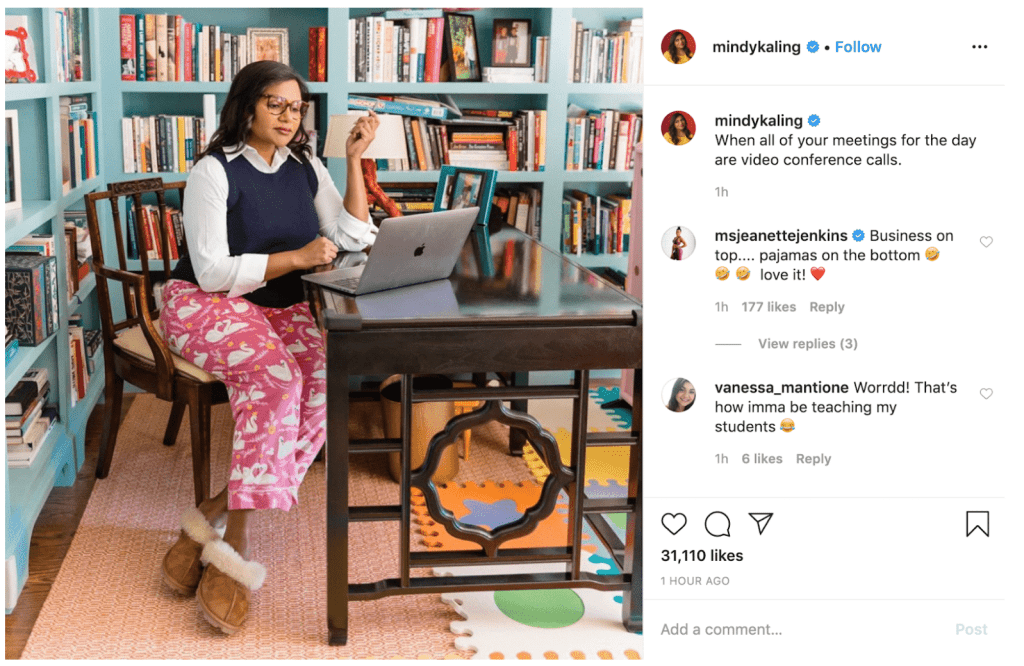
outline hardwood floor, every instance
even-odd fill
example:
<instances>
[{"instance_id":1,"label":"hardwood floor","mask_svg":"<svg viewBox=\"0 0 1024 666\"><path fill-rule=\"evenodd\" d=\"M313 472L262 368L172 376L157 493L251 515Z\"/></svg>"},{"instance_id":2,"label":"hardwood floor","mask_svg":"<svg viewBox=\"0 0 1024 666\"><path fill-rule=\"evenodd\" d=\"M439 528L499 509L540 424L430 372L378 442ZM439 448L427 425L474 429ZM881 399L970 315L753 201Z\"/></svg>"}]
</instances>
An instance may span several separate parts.
<instances>
[{"instance_id":1,"label":"hardwood floor","mask_svg":"<svg viewBox=\"0 0 1024 666\"><path fill-rule=\"evenodd\" d=\"M34 527L29 550L28 580L12 613L6 616L5 659L19 659L75 534L96 481L95 474L102 431L103 404L91 413L87 426L85 448L85 461L78 473L74 485L67 488L55 487L43 507ZM122 403L122 418L132 403L134 396L128 392Z\"/></svg>"}]
</instances>

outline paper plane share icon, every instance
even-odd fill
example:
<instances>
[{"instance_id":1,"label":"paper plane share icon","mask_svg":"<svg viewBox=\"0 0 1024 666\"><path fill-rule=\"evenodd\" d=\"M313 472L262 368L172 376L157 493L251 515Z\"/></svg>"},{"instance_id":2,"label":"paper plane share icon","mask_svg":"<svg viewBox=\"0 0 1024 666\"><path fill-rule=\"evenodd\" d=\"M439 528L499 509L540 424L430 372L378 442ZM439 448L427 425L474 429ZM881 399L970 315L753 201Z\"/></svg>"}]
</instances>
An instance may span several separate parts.
<instances>
[{"instance_id":1,"label":"paper plane share icon","mask_svg":"<svg viewBox=\"0 0 1024 666\"><path fill-rule=\"evenodd\" d=\"M760 534L763 534L764 531L774 514L772 513L750 513L748 514L756 523Z\"/></svg>"}]
</instances>

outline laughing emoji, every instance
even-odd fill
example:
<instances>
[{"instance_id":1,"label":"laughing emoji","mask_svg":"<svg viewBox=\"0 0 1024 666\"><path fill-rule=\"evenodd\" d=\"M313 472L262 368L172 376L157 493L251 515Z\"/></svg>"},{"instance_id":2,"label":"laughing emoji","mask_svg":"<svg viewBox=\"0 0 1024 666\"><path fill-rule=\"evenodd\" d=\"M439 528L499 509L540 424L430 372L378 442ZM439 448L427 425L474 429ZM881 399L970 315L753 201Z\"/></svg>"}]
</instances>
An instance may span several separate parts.
<instances>
[{"instance_id":1,"label":"laughing emoji","mask_svg":"<svg viewBox=\"0 0 1024 666\"><path fill-rule=\"evenodd\" d=\"M748 268L744 266L742 266L737 269L736 274L736 278L741 281L747 280L750 276L750 272Z\"/></svg>"},{"instance_id":2,"label":"laughing emoji","mask_svg":"<svg viewBox=\"0 0 1024 666\"><path fill-rule=\"evenodd\" d=\"M934 247L930 247L926 249L925 255L926 259L930 261L936 261L939 256L939 250Z\"/></svg>"},{"instance_id":3,"label":"laughing emoji","mask_svg":"<svg viewBox=\"0 0 1024 666\"><path fill-rule=\"evenodd\" d=\"M793 420L789 418L785 418L781 423L781 428L783 432L791 432L795 429L795 425Z\"/></svg>"},{"instance_id":4,"label":"laughing emoji","mask_svg":"<svg viewBox=\"0 0 1024 666\"><path fill-rule=\"evenodd\" d=\"M728 268L724 266L721 266L716 269L716 278L720 281L726 280L729 276L730 272Z\"/></svg>"}]
</instances>

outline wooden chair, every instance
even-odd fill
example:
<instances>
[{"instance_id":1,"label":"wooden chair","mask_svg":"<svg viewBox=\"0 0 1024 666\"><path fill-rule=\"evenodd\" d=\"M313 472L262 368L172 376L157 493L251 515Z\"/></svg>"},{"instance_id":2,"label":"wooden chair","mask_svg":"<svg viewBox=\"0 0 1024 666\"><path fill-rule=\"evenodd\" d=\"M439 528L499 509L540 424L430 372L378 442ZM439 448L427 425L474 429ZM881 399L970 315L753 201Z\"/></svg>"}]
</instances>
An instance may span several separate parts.
<instances>
[{"instance_id":1,"label":"wooden chair","mask_svg":"<svg viewBox=\"0 0 1024 666\"><path fill-rule=\"evenodd\" d=\"M100 479L108 476L120 425L123 390L125 381L173 403L163 442L167 446L174 445L186 406L190 413L194 490L197 505L210 496L211 405L228 402L226 387L219 379L171 352L163 337L153 290L154 282L169 280L171 269L170 239L165 225L159 225L159 241L163 258L152 270L144 248L139 251L141 271L127 270L126 246L118 202L122 196L133 202L135 239L145 239L142 195L155 195L161 220L166 219L166 193L177 191L180 205L184 195L185 182L165 183L160 177L111 183L108 190L86 195L85 202L93 253L103 337L106 387L103 437L96 475ZM112 230L101 228L96 203L103 200L111 202L117 266L107 265L103 242ZM110 287L110 280L120 283L123 296L123 317Z\"/></svg>"}]
</instances>

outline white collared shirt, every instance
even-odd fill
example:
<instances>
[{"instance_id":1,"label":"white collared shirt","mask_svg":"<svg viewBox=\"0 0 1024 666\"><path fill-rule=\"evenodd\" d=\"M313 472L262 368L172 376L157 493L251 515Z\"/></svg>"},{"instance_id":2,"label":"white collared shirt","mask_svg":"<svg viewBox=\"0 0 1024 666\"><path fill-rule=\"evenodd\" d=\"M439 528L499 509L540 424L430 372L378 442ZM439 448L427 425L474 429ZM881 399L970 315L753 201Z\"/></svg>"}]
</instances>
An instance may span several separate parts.
<instances>
[{"instance_id":1,"label":"white collared shirt","mask_svg":"<svg viewBox=\"0 0 1024 666\"><path fill-rule=\"evenodd\" d=\"M189 175L183 207L183 221L189 253L200 288L208 292L226 292L229 297L240 296L265 286L264 278L269 256L265 254L230 255L227 226L227 201L229 188L226 170L216 158L207 155L194 165ZM310 159L318 179L318 190L313 202L319 219L320 233L332 241L343 251L357 251L373 245L378 228L368 220L360 220L344 209L344 202L328 171L319 158ZM264 173L276 173L289 157L298 160L287 147L278 148L269 166L252 146L246 144L239 152L236 146L224 150L228 162L243 156L258 170Z\"/></svg>"}]
</instances>

